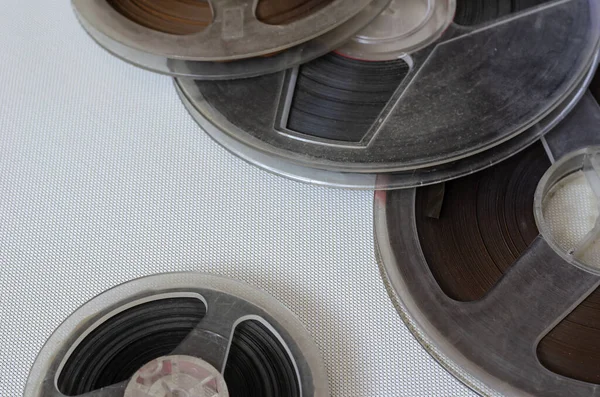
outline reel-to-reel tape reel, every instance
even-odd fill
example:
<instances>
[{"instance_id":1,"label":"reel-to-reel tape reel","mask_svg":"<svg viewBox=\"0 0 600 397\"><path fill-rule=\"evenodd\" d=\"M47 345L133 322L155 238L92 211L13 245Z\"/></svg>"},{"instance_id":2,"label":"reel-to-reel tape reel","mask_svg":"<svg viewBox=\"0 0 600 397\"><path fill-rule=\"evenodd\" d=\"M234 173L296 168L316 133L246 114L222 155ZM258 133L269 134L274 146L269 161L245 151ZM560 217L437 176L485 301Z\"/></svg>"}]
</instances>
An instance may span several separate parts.
<instances>
[{"instance_id":1,"label":"reel-to-reel tape reel","mask_svg":"<svg viewBox=\"0 0 600 397\"><path fill-rule=\"evenodd\" d=\"M123 0L73 0L73 6L83 27L105 49L126 61L150 70L175 76L203 79L225 79L251 77L280 71L308 61L326 53L339 46L379 15L387 6L390 0L358 0L349 2L342 0L243 0L239 1L205 0L190 1L178 0L171 1Z\"/></svg>"},{"instance_id":2,"label":"reel-to-reel tape reel","mask_svg":"<svg viewBox=\"0 0 600 397\"><path fill-rule=\"evenodd\" d=\"M600 43L600 6L597 0L533 0L523 1L429 0L317 1L209 1L165 3L157 0L96 0L92 2L74 0L73 4L83 26L103 46L126 60L144 67L178 76L175 87L188 111L209 135L236 155L267 170L296 180L329 186L359 189L397 189L431 184L467 175L499 162L520 151L548 132L570 111L583 94L597 66Z\"/></svg>"},{"instance_id":3,"label":"reel-to-reel tape reel","mask_svg":"<svg viewBox=\"0 0 600 397\"><path fill-rule=\"evenodd\" d=\"M600 382L600 320L598 302L598 291L600 268L598 221L600 110L597 100L589 92L562 123L539 142L505 162L470 176L441 184L420 188L377 193L375 199L375 230L377 253L386 287L400 314L423 345L449 370L468 385L484 395L595 396Z\"/></svg>"},{"instance_id":4,"label":"reel-to-reel tape reel","mask_svg":"<svg viewBox=\"0 0 600 397\"><path fill-rule=\"evenodd\" d=\"M374 214L376 253L384 283L398 312L423 346L446 368L475 391L484 395L594 396L600 394L600 242L600 78L594 79L600 46L600 0L353 0L196 0L72 0L75 11L86 31L105 49L138 66L174 76L176 89L189 113L212 138L238 156L269 171L297 180L326 186L376 190ZM247 286L219 277L191 273L160 275L134 281L105 292L79 309L56 330L34 363L25 393L28 397L72 396L89 397L274 396L297 397L330 395L320 353L295 317L271 298Z\"/></svg>"},{"instance_id":5,"label":"reel-to-reel tape reel","mask_svg":"<svg viewBox=\"0 0 600 397\"><path fill-rule=\"evenodd\" d=\"M329 397L329 388L320 353L299 321L292 313L269 296L247 285L225 278L197 273L170 273L141 278L113 288L96 297L74 312L52 335L38 356L30 374L24 394L29 397L70 396L87 397L232 397L236 396L259 397Z\"/></svg>"},{"instance_id":6,"label":"reel-to-reel tape reel","mask_svg":"<svg viewBox=\"0 0 600 397\"><path fill-rule=\"evenodd\" d=\"M600 7L596 0L583 0L522 3L479 12L474 6L479 3L461 0L453 23L439 23L445 30L443 36L418 51L399 57L398 51L386 45L396 31L384 28L401 22L403 16L401 10L390 16L385 13L371 25L382 29L369 28L346 47L288 71L249 79L219 82L178 79L176 85L185 105L204 130L225 147L245 159L270 171L296 179L331 186L374 189L403 188L438 182L474 172L500 161L521 150L547 132L568 112L583 93L596 67L600 35ZM367 34L380 35L355 46ZM404 2L397 0L392 6L403 10Z\"/></svg>"}]
</instances>

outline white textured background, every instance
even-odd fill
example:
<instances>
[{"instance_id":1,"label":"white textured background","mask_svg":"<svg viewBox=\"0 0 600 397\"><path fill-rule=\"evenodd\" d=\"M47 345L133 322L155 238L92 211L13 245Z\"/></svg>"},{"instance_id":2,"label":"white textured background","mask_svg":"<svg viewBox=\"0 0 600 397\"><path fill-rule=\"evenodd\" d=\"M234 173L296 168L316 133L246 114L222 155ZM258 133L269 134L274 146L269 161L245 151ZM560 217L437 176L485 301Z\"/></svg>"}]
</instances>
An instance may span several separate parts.
<instances>
[{"instance_id":1,"label":"white textured background","mask_svg":"<svg viewBox=\"0 0 600 397\"><path fill-rule=\"evenodd\" d=\"M28 0L4 4L0 13L0 345L0 397L21 396L30 367L42 345L58 324L82 303L111 286L140 276L167 271L198 270L241 279L270 293L295 312L305 324L323 352L334 396L461 396L470 392L436 364L410 335L393 308L380 279L373 252L371 193L342 191L304 185L273 176L235 158L204 135L182 107L169 78L139 70L116 59L95 45L78 25L67 0Z\"/></svg>"}]
</instances>

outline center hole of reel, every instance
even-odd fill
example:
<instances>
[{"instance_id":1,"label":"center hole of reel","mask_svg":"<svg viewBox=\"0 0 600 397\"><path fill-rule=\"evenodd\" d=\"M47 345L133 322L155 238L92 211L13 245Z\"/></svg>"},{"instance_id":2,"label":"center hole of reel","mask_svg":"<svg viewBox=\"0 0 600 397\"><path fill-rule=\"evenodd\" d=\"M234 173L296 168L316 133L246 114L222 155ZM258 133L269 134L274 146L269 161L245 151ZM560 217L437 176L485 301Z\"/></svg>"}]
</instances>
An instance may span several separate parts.
<instances>
[{"instance_id":1,"label":"center hole of reel","mask_svg":"<svg viewBox=\"0 0 600 397\"><path fill-rule=\"evenodd\" d=\"M218 370L204 360L194 357L182 355L174 355L161 357L151 361L138 370L130 380L124 393L124 397L230 397L224 378Z\"/></svg>"},{"instance_id":2,"label":"center hole of reel","mask_svg":"<svg viewBox=\"0 0 600 397\"><path fill-rule=\"evenodd\" d=\"M534 202L534 211L537 225L541 233L555 250L570 263L592 273L600 274L600 145L581 149L566 155L550 167L540 182L536 191Z\"/></svg>"}]
</instances>

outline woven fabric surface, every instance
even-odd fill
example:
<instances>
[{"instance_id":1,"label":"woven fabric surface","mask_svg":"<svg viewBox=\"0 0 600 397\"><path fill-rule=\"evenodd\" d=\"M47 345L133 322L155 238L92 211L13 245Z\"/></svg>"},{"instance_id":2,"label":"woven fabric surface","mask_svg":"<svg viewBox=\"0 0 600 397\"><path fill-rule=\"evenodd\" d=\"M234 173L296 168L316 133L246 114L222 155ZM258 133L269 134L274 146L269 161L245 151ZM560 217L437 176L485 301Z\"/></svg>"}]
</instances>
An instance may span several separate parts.
<instances>
[{"instance_id":1,"label":"woven fabric surface","mask_svg":"<svg viewBox=\"0 0 600 397\"><path fill-rule=\"evenodd\" d=\"M229 276L263 289L292 310L303 322L321 350L334 396L461 396L472 394L435 362L412 337L393 308L381 281L374 255L372 228L372 193L337 190L296 183L264 172L236 158L208 138L188 115L177 97L170 78L143 71L116 59L96 45L79 26L67 0L33 0L6 4L0 14L0 255L0 365L5 373L0 379L0 397L21 396L31 366L44 343L58 325L77 307L111 286L142 276L161 272L191 270Z\"/></svg>"}]
</instances>

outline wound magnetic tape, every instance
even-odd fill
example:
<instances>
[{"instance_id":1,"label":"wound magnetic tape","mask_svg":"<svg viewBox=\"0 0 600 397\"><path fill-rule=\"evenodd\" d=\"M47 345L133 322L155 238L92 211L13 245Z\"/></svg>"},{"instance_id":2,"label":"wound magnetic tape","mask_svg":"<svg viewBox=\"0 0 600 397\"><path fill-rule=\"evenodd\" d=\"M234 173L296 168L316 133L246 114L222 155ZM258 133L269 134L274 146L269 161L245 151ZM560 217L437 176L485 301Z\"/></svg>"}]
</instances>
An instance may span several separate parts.
<instances>
[{"instance_id":1,"label":"wound magnetic tape","mask_svg":"<svg viewBox=\"0 0 600 397\"><path fill-rule=\"evenodd\" d=\"M269 171L303 182L357 189L375 189L374 217L376 253L384 283L400 316L424 347L451 373L481 395L596 396L600 381L600 83L595 75L600 50L600 0L382 0L346 2L331 0L173 2L132 0L72 0L83 25L99 43L122 58L150 69L175 75L175 87L189 113L212 138L238 156ZM160 395L313 396L329 394L319 353L296 319L271 298L230 280L203 275L171 274L134 281L100 295L73 314L53 335L36 361L27 386L31 396L57 395L136 397Z\"/></svg>"},{"instance_id":2,"label":"wound magnetic tape","mask_svg":"<svg viewBox=\"0 0 600 397\"><path fill-rule=\"evenodd\" d=\"M506 161L475 174L444 183L413 189L377 192L375 196L375 234L377 255L385 285L398 311L417 338L434 357L467 385L483 395L594 396L600 382L600 224L600 109L598 98L587 92L575 109L555 128L538 142Z\"/></svg>"},{"instance_id":3,"label":"wound magnetic tape","mask_svg":"<svg viewBox=\"0 0 600 397\"><path fill-rule=\"evenodd\" d=\"M34 363L25 390L25 396L136 397L224 397L233 396L278 397L329 396L328 382L319 351L297 318L271 297L247 285L225 278L196 273L170 273L143 278L120 285L96 297L75 311L50 337Z\"/></svg>"},{"instance_id":4,"label":"wound magnetic tape","mask_svg":"<svg viewBox=\"0 0 600 397\"><path fill-rule=\"evenodd\" d=\"M157 72L200 79L226 79L248 77L277 72L308 61L337 48L370 22L389 4L390 0L199 0L193 2L185 0L73 0L73 7L83 27L105 49L123 59L138 66Z\"/></svg>"},{"instance_id":5,"label":"wound magnetic tape","mask_svg":"<svg viewBox=\"0 0 600 397\"><path fill-rule=\"evenodd\" d=\"M558 123L583 95L596 67L600 36L600 0L541 1L489 1L461 0L456 2L434 1L435 7L423 8L421 2L397 0L361 33L334 52L284 72L235 81L198 81L177 78L176 87L186 107L204 130L225 147L246 160L273 172L298 180L331 186L370 189L404 188L439 182L475 172L505 159L536 141Z\"/></svg>"}]
</instances>

